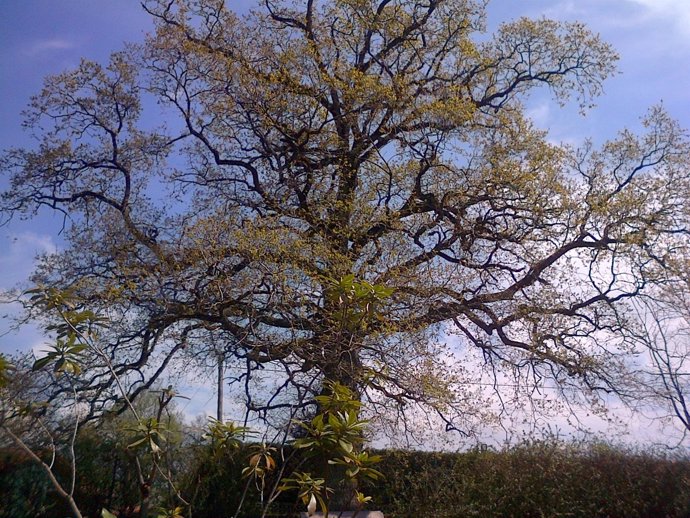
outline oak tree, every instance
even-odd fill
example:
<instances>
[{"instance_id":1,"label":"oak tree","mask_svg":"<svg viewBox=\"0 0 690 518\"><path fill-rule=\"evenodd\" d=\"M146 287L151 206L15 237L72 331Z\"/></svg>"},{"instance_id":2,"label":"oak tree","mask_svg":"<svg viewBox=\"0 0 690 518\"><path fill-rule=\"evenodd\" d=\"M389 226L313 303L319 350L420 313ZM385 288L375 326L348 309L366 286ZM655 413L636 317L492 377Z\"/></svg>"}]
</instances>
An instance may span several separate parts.
<instances>
[{"instance_id":1,"label":"oak tree","mask_svg":"<svg viewBox=\"0 0 690 518\"><path fill-rule=\"evenodd\" d=\"M685 251L688 148L684 134L660 107L648 112L643 136L625 132L600 148L588 143L578 150L554 143L525 116L525 101L532 90L547 87L558 103L577 102L586 110L615 68L616 53L581 24L524 19L502 24L493 36L485 33L485 2L469 0L263 0L252 13L240 17L222 0L149 0L143 4L156 23L145 42L115 53L107 65L84 61L75 69L49 78L27 111L27 125L39 134L36 149L9 149L2 158L2 170L12 181L1 202L6 215L31 215L44 205L65 214L69 246L44 261L34 277L37 283L67 289L86 307L108 314L112 326L102 338L119 374L135 392L144 390L176 363L221 351L249 410L268 419L273 411L307 404L326 378L353 388L372 412L401 412L419 407L439 416L448 427L468 431L486 406L474 399L476 386L490 376L532 389L551 379L558 387L625 392L627 344L621 337L627 304L655 281L669 256ZM116 399L111 373L93 357L80 390L90 393L95 414ZM468 359L479 351L484 368Z\"/></svg>"}]
</instances>

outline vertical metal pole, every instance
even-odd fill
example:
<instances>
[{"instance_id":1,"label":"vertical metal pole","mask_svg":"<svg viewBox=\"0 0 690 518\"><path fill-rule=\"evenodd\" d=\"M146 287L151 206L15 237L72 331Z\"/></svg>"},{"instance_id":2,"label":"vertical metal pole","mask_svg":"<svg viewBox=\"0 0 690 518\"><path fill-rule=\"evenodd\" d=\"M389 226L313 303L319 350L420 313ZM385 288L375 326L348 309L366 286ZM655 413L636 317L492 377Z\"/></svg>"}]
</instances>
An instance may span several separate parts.
<instances>
[{"instance_id":1,"label":"vertical metal pole","mask_svg":"<svg viewBox=\"0 0 690 518\"><path fill-rule=\"evenodd\" d=\"M217 378L217 413L216 420L223 422L224 385L224 354L218 353Z\"/></svg>"}]
</instances>

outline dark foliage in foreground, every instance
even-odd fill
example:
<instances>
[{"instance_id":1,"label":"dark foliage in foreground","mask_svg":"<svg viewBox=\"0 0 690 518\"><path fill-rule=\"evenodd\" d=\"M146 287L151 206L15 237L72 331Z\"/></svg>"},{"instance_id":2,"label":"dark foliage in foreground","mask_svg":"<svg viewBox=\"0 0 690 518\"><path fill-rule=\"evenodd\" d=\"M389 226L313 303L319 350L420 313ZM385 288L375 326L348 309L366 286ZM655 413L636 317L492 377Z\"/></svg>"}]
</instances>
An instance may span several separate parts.
<instances>
[{"instance_id":1,"label":"dark foliage in foreground","mask_svg":"<svg viewBox=\"0 0 690 518\"><path fill-rule=\"evenodd\" d=\"M395 451L388 452L381 468L388 476L381 487L374 493L380 508L386 511L386 516L412 516L506 518L576 517L641 518L690 517L690 464L688 460L646 452L629 451L601 444L576 446L545 442L522 444L504 452L476 451L458 454Z\"/></svg>"},{"instance_id":2,"label":"dark foliage in foreground","mask_svg":"<svg viewBox=\"0 0 690 518\"><path fill-rule=\"evenodd\" d=\"M373 507L382 510L387 518L414 516L504 518L580 517L585 518L680 518L690 516L690 460L657 452L625 449L601 444L576 445L553 442L529 442L500 452L478 450L455 454L412 451L386 450L380 467L387 478L377 486L366 489L375 498ZM245 464L242 452L225 461L213 463L204 447L190 446L180 451L180 475L186 497L193 501L193 518L213 518L233 515L245 484L240 473ZM136 495L135 481L128 467L126 452L116 450L111 443L97 443L91 437L78 441L79 485L76 495L87 516L99 516L100 507L107 505L125 515L126 508L132 504L126 495ZM51 488L38 469L15 452L3 451L0 455L0 518L63 518L67 511L51 492ZM297 510L294 495L286 494L275 506L272 516L282 516ZM241 516L257 516L259 495L251 486ZM159 501L165 504L165 491L159 491Z\"/></svg>"}]
</instances>

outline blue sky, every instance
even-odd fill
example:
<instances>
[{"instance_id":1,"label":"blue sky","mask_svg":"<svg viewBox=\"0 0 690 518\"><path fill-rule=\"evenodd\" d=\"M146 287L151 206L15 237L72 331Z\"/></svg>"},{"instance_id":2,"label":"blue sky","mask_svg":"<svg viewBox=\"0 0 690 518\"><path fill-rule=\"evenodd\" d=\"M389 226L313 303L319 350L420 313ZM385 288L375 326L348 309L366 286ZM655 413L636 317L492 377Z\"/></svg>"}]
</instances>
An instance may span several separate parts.
<instances>
[{"instance_id":1,"label":"blue sky","mask_svg":"<svg viewBox=\"0 0 690 518\"><path fill-rule=\"evenodd\" d=\"M599 144L625 127L636 128L648 107L662 101L669 112L686 128L690 128L690 0L495 0L489 4L489 26L495 28L499 22L525 16L582 21L615 47L620 55L620 74L607 81L604 95L597 102L598 106L582 117L574 107L559 108L545 96L537 95L529 102L529 112L539 126L550 131L552 140L577 144L590 137ZM111 51L120 49L125 41L141 41L145 32L151 29L150 19L135 0L0 0L0 148L31 145L30 136L21 129L21 113L31 95L39 91L45 76L76 66L82 57L105 63ZM60 246L60 219L43 214L38 219L15 222L0 228L0 289L12 287L25 281L31 270L35 254L52 251ZM42 337L29 327L20 333L3 334L9 327L9 320L0 320L0 351L26 350L39 344ZM228 5L244 10L254 2L250 0L227 0ZM0 307L0 316L12 307ZM0 177L0 189L7 181Z\"/></svg>"}]
</instances>

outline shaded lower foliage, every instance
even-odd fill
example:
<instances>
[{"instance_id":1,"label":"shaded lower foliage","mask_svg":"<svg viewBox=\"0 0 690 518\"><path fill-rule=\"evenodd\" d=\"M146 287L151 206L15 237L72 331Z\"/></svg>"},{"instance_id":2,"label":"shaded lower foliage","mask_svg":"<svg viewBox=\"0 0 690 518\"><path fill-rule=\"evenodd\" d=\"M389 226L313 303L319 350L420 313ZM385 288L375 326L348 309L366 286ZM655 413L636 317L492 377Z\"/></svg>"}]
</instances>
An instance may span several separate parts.
<instances>
[{"instance_id":1,"label":"shaded lower foliage","mask_svg":"<svg viewBox=\"0 0 690 518\"><path fill-rule=\"evenodd\" d=\"M183 496L191 505L194 517L209 517L234 516L244 495L243 503L238 517L260 517L262 512L262 495L256 483L242 476L242 471L247 465L247 460L250 450L244 445L237 451L214 459L207 447L194 447L194 454L196 458L195 467L186 477L182 485ZM282 494L271 506L268 516L282 516L294 514L297 510L295 506L295 495ZM267 477L267 492L277 481L275 475Z\"/></svg>"},{"instance_id":2,"label":"shaded lower foliage","mask_svg":"<svg viewBox=\"0 0 690 518\"><path fill-rule=\"evenodd\" d=\"M474 451L458 454L398 451L388 451L381 467L388 477L374 493L379 507L385 511L387 517L398 517L431 515L446 518L531 518L564 517L639 518L690 517L690 463L686 460L645 452L628 451L600 444L576 446L550 442L534 442L513 447L504 452Z\"/></svg>"},{"instance_id":3,"label":"shaded lower foliage","mask_svg":"<svg viewBox=\"0 0 690 518\"><path fill-rule=\"evenodd\" d=\"M109 439L101 440L96 434L88 433L80 436L75 445L77 479L74 497L84 517L101 517L102 508L115 510L121 518L136 517L131 511L137 507L139 493L131 456L128 451ZM58 496L43 470L27 457L10 449L0 450L0 518L63 518L72 515L64 500ZM58 451L53 469L54 474L64 487L68 487L70 464ZM45 459L49 458L48 454L37 453Z\"/></svg>"},{"instance_id":4,"label":"shaded lower foliage","mask_svg":"<svg viewBox=\"0 0 690 518\"><path fill-rule=\"evenodd\" d=\"M690 463L688 459L658 452L629 450L602 444L569 444L557 442L529 442L499 452L474 450L462 453L447 453L389 450L381 452L383 459L379 467L387 475L384 480L365 489L375 499L372 508L381 509L387 518L430 516L445 518L690 518ZM179 485L183 496L190 502L193 518L233 517L245 489L245 502L238 516L255 518L261 515L261 495L256 485L241 476L249 450L245 447L214 459L206 446L190 445L179 449L180 460L187 468L180 471ZM91 435L77 442L78 486L75 497L87 516L98 517L101 505L119 511L122 516L137 503L136 482L125 451L118 450L113 444ZM0 518L64 518L68 513L54 495L43 473L26 459L12 452L0 452ZM302 506L297 504L296 495L285 491L272 506L268 516L293 516ZM156 492L159 505L174 503L162 485ZM267 478L267 488L276 481Z\"/></svg>"},{"instance_id":5,"label":"shaded lower foliage","mask_svg":"<svg viewBox=\"0 0 690 518\"><path fill-rule=\"evenodd\" d=\"M55 507L64 507L57 499L51 498L52 488L50 483L40 467L29 461L26 456L16 452L5 450L0 452L0 518L20 518L27 517L38 518L50 516L61 510Z\"/></svg>"}]
</instances>

